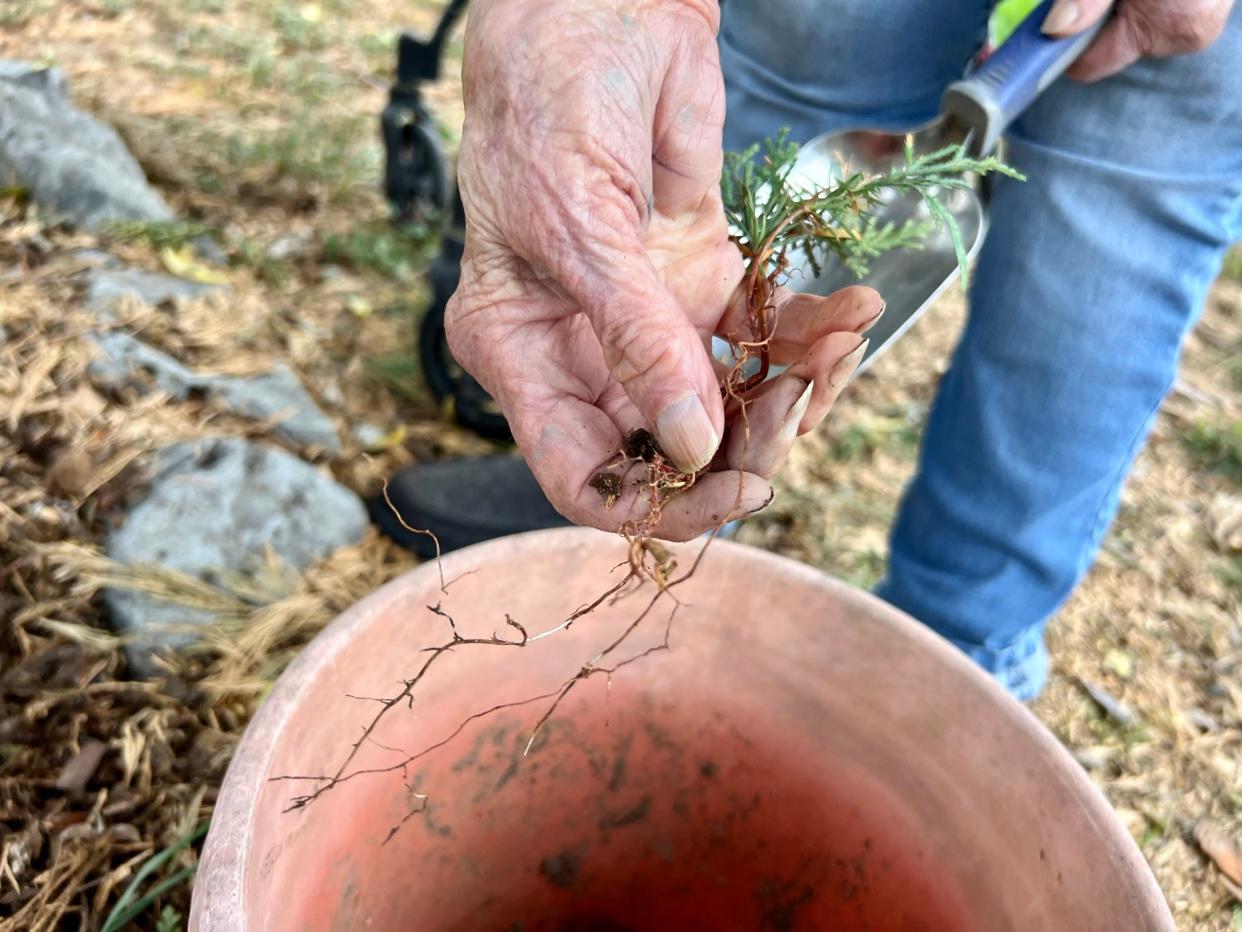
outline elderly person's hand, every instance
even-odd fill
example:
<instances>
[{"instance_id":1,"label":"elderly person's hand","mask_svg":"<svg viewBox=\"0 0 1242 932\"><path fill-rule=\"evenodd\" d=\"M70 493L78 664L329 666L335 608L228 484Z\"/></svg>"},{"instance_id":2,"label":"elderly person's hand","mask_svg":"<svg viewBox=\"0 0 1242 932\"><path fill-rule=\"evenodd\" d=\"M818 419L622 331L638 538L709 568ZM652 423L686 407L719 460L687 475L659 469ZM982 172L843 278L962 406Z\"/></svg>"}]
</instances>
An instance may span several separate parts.
<instances>
[{"instance_id":1,"label":"elderly person's hand","mask_svg":"<svg viewBox=\"0 0 1242 932\"><path fill-rule=\"evenodd\" d=\"M1079 80L1094 81L1115 74L1142 57L1164 57L1199 51L1212 44L1221 35L1234 0L1117 0L1115 17L1106 24L1087 51L1077 60L1068 73ZM1081 31L1101 18L1110 6L1110 0L1058 0L1047 16L1043 28L1050 35L1067 36Z\"/></svg>"},{"instance_id":2,"label":"elderly person's hand","mask_svg":"<svg viewBox=\"0 0 1242 932\"><path fill-rule=\"evenodd\" d=\"M652 429L666 454L685 472L707 471L663 509L657 535L684 540L764 506L772 497L768 481L797 437L821 421L862 356L863 332L883 309L872 290L852 287L827 298L784 295L770 357L791 369L758 389L745 421L721 405L720 368L708 353L711 335L740 329L744 316L733 299L743 271L739 252L729 238L720 195L724 95L715 39L719 13L716 0L475 0L466 36L464 71L466 117L458 174L468 222L461 283L448 309L447 332L454 355L498 401L526 458L551 502L572 521L611 530L645 515L641 464L633 464L619 500L610 507L590 481L616 459L630 430Z\"/></svg>"}]
</instances>

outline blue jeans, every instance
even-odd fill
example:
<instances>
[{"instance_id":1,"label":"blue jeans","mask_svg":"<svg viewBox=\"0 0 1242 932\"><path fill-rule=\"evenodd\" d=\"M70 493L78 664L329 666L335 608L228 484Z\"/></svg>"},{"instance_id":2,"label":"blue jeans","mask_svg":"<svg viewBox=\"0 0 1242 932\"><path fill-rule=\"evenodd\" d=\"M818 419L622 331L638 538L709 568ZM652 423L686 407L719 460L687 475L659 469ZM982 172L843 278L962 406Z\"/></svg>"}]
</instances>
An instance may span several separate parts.
<instances>
[{"instance_id":1,"label":"blue jeans","mask_svg":"<svg viewBox=\"0 0 1242 932\"><path fill-rule=\"evenodd\" d=\"M890 569L877 593L955 643L1022 699L1038 694L1048 675L1042 629L1089 567L1118 505L1120 488L1174 379L1183 338L1196 317L1229 243L1242 237L1242 9L1239 5L1218 43L1197 55L1142 62L1095 86L1060 80L1010 129L1006 156L1030 181L996 180L991 207L991 228L976 269L969 321L929 417L917 475L906 492L892 533ZM725 0L720 42L727 92L726 147L737 149L789 125L796 140L843 129L907 130L934 118L944 86L959 75L985 36L989 0L877 3L873 0Z\"/></svg>"}]
</instances>

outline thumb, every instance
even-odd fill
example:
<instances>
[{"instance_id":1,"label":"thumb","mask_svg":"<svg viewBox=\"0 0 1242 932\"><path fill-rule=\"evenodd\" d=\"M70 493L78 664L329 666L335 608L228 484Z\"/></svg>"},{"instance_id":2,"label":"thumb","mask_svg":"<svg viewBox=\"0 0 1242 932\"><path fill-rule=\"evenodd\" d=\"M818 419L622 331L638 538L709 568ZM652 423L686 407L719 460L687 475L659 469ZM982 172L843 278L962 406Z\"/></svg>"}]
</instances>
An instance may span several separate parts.
<instances>
[{"instance_id":1,"label":"thumb","mask_svg":"<svg viewBox=\"0 0 1242 932\"><path fill-rule=\"evenodd\" d=\"M720 393L706 345L662 281L643 251L615 254L605 270L580 281L576 297L586 313L599 340L608 369L654 431L663 450L680 469L694 473L708 464L716 453L723 432L724 416Z\"/></svg>"},{"instance_id":2,"label":"thumb","mask_svg":"<svg viewBox=\"0 0 1242 932\"><path fill-rule=\"evenodd\" d=\"M1079 33L1102 18L1111 6L1111 0L1056 0L1043 22L1041 29L1047 35L1058 37L1066 37Z\"/></svg>"}]
</instances>

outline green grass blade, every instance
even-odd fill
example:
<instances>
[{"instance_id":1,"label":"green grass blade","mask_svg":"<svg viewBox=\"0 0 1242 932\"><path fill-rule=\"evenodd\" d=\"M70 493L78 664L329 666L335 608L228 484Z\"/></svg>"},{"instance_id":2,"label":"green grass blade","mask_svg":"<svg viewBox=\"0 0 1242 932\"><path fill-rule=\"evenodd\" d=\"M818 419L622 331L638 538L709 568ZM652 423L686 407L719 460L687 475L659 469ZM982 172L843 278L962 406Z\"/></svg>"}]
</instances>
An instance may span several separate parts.
<instances>
[{"instance_id":1,"label":"green grass blade","mask_svg":"<svg viewBox=\"0 0 1242 932\"><path fill-rule=\"evenodd\" d=\"M172 845L157 853L143 863L109 914L100 932L118 932L129 919L124 918L127 914L127 908L136 895L141 884L147 877L166 863L187 847L200 839L206 834L208 823L204 822L198 826L190 833Z\"/></svg>"},{"instance_id":2,"label":"green grass blade","mask_svg":"<svg viewBox=\"0 0 1242 932\"><path fill-rule=\"evenodd\" d=\"M196 866L190 866L181 869L157 884L120 914L114 908L101 932L118 932L148 909L161 895L192 879L196 871Z\"/></svg>"}]
</instances>

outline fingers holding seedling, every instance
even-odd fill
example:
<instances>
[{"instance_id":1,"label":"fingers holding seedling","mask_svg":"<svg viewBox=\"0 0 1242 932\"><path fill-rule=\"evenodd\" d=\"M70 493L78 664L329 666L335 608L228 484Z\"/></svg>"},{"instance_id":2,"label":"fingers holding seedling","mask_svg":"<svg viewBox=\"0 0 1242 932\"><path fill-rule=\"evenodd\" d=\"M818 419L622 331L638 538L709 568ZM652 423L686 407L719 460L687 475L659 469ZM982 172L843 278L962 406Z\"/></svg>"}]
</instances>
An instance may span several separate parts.
<instances>
[{"instance_id":1,"label":"fingers holding seedling","mask_svg":"<svg viewBox=\"0 0 1242 932\"><path fill-rule=\"evenodd\" d=\"M825 297L806 294L788 294L778 306L775 331L769 344L770 357L774 364L787 365L798 363L818 340L835 333L863 334L882 317L886 305L877 291L865 286L850 286Z\"/></svg>"},{"instance_id":2,"label":"fingers holding seedling","mask_svg":"<svg viewBox=\"0 0 1242 932\"><path fill-rule=\"evenodd\" d=\"M739 377L739 366L722 373L727 395L728 434L716 463L731 469L741 469L768 478L775 474L787 458L797 437L822 421L865 352L864 334L883 314L884 302L875 290L864 286L850 286L827 296L797 294L782 286L773 290L771 312L766 318L773 327L765 342L748 342L731 333L736 357L762 357L774 364L793 366L785 375L759 383ZM725 319L752 335L754 314L743 314L732 306Z\"/></svg>"},{"instance_id":3,"label":"fingers holding seedling","mask_svg":"<svg viewBox=\"0 0 1242 932\"><path fill-rule=\"evenodd\" d=\"M784 376L807 380L812 384L812 392L797 431L798 437L814 429L824 420L862 361L869 343L865 336L851 333L834 333L822 338L814 344L801 360L789 369Z\"/></svg>"},{"instance_id":4,"label":"fingers holding seedling","mask_svg":"<svg viewBox=\"0 0 1242 932\"><path fill-rule=\"evenodd\" d=\"M883 314L885 304L878 292L867 286L855 285L846 287L825 296L794 292L786 286L779 286L773 291L770 318L774 323L773 332L768 336L766 347L772 363L780 365L788 365L798 361L817 340L833 332L863 333L875 324ZM755 339L745 305L745 294L740 285L719 327L719 336L747 343Z\"/></svg>"},{"instance_id":5,"label":"fingers holding seedling","mask_svg":"<svg viewBox=\"0 0 1242 932\"><path fill-rule=\"evenodd\" d=\"M759 512L772 501L774 493L766 478L747 471L722 471L702 474L692 487L664 504L660 522L653 536L672 541L687 541L719 529L729 522Z\"/></svg>"},{"instance_id":6,"label":"fingers holding seedling","mask_svg":"<svg viewBox=\"0 0 1242 932\"><path fill-rule=\"evenodd\" d=\"M723 456L724 464L731 469L742 469L769 479L776 473L787 458L797 438L815 428L824 420L866 352L867 340L861 335L846 331L831 333L817 340L786 373L761 385L731 406L728 435Z\"/></svg>"},{"instance_id":7,"label":"fingers holding seedling","mask_svg":"<svg viewBox=\"0 0 1242 932\"><path fill-rule=\"evenodd\" d=\"M725 458L728 468L746 471L770 479L784 462L793 446L814 391L813 383L797 376L783 375L772 383L769 389L747 403L744 411L739 407L737 414L731 421Z\"/></svg>"}]
</instances>

